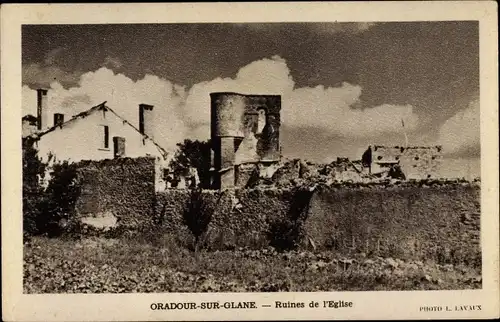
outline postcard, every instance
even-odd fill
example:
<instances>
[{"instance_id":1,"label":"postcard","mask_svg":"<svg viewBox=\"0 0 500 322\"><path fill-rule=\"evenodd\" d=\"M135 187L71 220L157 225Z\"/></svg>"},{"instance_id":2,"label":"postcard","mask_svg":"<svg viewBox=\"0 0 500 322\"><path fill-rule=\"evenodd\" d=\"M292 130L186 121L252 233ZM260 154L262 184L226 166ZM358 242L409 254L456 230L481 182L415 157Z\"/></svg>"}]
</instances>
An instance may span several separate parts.
<instances>
[{"instance_id":1,"label":"postcard","mask_svg":"<svg viewBox=\"0 0 500 322\"><path fill-rule=\"evenodd\" d=\"M498 82L498 46L497 9L494 2L448 1L444 2L352 2L128 4L93 4L5 5L1 7L2 161L2 314L5 321L100 321L430 319L494 318L499 316Z\"/></svg>"}]
</instances>

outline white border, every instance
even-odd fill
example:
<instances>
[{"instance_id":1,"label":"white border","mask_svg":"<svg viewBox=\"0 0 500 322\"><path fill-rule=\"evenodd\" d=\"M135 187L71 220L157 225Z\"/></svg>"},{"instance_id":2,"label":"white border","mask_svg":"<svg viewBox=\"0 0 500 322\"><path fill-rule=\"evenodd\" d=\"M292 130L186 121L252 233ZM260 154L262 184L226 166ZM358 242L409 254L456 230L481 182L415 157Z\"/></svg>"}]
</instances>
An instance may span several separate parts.
<instances>
[{"instance_id":1,"label":"white border","mask_svg":"<svg viewBox=\"0 0 500 322\"><path fill-rule=\"evenodd\" d=\"M268 320L289 319L365 319L492 318L499 316L499 274L498 149L498 39L496 2L482 1L458 1L428 2L413 1L409 2L269 3L196 3L174 4L99 4L1 5L1 26L2 180L2 316L4 320L28 321L139 320L219 320L264 319ZM160 294L82 295L22 295L21 144L21 24L147 23L188 22L266 22L359 21L363 22L382 21L425 21L429 20L449 21L454 20L480 20L480 71L482 212L483 290L464 291L355 292L309 293L227 293ZM271 303L275 300L289 301L331 300L354 301L354 309L274 309L201 311L152 311L148 308L152 302L181 301L255 301L259 304ZM423 305L443 306L468 305L481 304L483 310L470 312L420 312L419 307Z\"/></svg>"}]
</instances>

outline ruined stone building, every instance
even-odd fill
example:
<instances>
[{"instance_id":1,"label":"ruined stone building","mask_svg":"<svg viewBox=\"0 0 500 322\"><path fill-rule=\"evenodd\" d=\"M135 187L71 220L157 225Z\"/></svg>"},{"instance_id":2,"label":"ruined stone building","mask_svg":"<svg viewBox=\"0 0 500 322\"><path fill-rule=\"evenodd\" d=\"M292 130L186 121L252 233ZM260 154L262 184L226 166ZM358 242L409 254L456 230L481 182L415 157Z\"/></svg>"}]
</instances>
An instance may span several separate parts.
<instances>
[{"instance_id":1,"label":"ruined stone building","mask_svg":"<svg viewBox=\"0 0 500 322\"><path fill-rule=\"evenodd\" d=\"M226 92L210 93L211 99L211 138L213 153L213 181L212 186L217 189L244 187L255 173L266 173L267 169L276 165L280 160L281 153L279 137L280 123L281 95L248 95Z\"/></svg>"},{"instance_id":2,"label":"ruined stone building","mask_svg":"<svg viewBox=\"0 0 500 322\"><path fill-rule=\"evenodd\" d=\"M378 145L374 145L369 147L363 156L363 164L373 175L382 175L392 170L395 166L399 166L407 179L418 179L435 178L440 177L440 170L442 159L442 146L410 146L406 147L398 146L391 147Z\"/></svg>"},{"instance_id":3,"label":"ruined stone building","mask_svg":"<svg viewBox=\"0 0 500 322\"><path fill-rule=\"evenodd\" d=\"M143 104L138 105L139 123L137 127L122 117L110 108L104 102L67 119L65 115L60 113L55 113L51 119L48 114L49 107L48 103L47 90L40 88L37 92L37 117L30 115L23 117L23 141L27 144L33 145L38 151L39 157L44 161L50 163L56 161L78 162L82 160L99 160L129 157L133 158L149 156L155 158L158 167L157 176L157 190L163 190L165 186L162 169L167 166L167 152L155 142L153 122L154 116L154 106Z\"/></svg>"}]
</instances>

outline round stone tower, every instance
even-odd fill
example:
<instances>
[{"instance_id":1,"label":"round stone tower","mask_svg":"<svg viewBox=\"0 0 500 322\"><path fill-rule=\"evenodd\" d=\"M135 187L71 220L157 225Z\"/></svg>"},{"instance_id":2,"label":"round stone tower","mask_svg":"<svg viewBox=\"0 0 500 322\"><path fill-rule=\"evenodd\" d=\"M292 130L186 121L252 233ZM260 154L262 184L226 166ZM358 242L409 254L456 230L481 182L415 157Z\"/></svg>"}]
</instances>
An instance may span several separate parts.
<instances>
[{"instance_id":1,"label":"round stone tower","mask_svg":"<svg viewBox=\"0 0 500 322\"><path fill-rule=\"evenodd\" d=\"M218 92L210 94L211 102L211 137L213 153L213 165L214 169L213 188L230 188L240 184L235 176L236 167L243 163L248 164L260 162L278 162L280 157L279 136L281 99L280 95L248 95L231 92Z\"/></svg>"},{"instance_id":2,"label":"round stone tower","mask_svg":"<svg viewBox=\"0 0 500 322\"><path fill-rule=\"evenodd\" d=\"M211 137L243 137L243 124L246 102L245 96L237 93L211 93L211 111L212 115L211 132L212 130Z\"/></svg>"}]
</instances>

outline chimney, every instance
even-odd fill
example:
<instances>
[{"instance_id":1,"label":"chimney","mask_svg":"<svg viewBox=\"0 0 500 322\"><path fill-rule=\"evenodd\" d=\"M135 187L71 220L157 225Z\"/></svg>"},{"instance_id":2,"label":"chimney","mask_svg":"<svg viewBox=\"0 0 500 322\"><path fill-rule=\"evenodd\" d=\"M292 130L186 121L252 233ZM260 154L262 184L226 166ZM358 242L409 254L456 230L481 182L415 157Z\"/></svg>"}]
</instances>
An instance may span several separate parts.
<instances>
[{"instance_id":1,"label":"chimney","mask_svg":"<svg viewBox=\"0 0 500 322\"><path fill-rule=\"evenodd\" d=\"M47 126L47 114L48 102L47 94L48 90L44 89L37 89L37 129L40 130L45 129Z\"/></svg>"},{"instance_id":2,"label":"chimney","mask_svg":"<svg viewBox=\"0 0 500 322\"><path fill-rule=\"evenodd\" d=\"M152 105L144 104L140 104L139 107L139 130L141 134L145 134L149 137L153 138L153 134L154 130L153 123L154 118L153 113L153 107Z\"/></svg>"},{"instance_id":3,"label":"chimney","mask_svg":"<svg viewBox=\"0 0 500 322\"><path fill-rule=\"evenodd\" d=\"M54 116L54 126L62 125L64 122L64 114L60 113L55 113Z\"/></svg>"}]
</instances>

